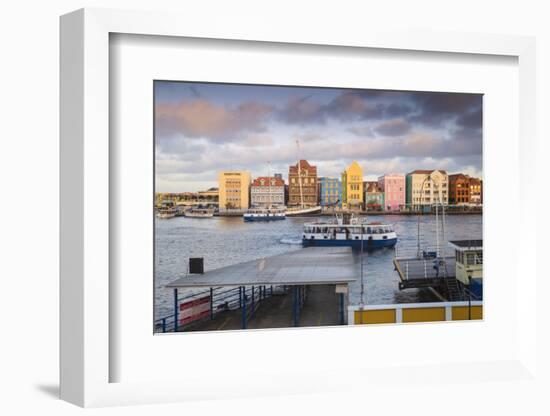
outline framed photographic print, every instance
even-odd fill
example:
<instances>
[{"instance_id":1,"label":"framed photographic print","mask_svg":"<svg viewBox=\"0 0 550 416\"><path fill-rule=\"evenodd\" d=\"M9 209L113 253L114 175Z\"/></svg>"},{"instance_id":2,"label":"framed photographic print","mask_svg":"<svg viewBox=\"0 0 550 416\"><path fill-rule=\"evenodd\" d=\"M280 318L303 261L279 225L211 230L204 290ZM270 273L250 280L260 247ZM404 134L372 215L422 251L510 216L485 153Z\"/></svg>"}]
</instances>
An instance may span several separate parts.
<instances>
[{"instance_id":1,"label":"framed photographic print","mask_svg":"<svg viewBox=\"0 0 550 416\"><path fill-rule=\"evenodd\" d=\"M207 331L477 319L482 319L483 276L482 211L482 94L214 83L154 80L155 140L155 332Z\"/></svg>"},{"instance_id":2,"label":"framed photographic print","mask_svg":"<svg viewBox=\"0 0 550 416\"><path fill-rule=\"evenodd\" d=\"M321 27L304 34L268 25L244 35L222 25L211 29L177 15L85 9L61 18L61 241L61 398L85 407L260 395L363 391L365 384L380 397L396 391L405 397L426 386L436 392L449 383L509 383L509 389L534 377L536 269L528 245L537 238L532 215L519 215L519 231L503 239L502 228L508 219L499 206L522 214L533 197L527 175L534 162L534 41L530 38L473 34L367 31L326 35ZM519 197L504 199L513 189Z\"/></svg>"}]
</instances>

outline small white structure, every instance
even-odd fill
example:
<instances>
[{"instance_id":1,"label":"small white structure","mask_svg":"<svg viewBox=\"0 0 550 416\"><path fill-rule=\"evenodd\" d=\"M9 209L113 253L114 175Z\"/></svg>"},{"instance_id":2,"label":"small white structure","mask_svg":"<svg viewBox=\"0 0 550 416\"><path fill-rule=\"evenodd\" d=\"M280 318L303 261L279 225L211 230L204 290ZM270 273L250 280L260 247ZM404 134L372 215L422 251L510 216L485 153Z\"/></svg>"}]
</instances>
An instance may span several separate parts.
<instances>
[{"instance_id":1,"label":"small white structure","mask_svg":"<svg viewBox=\"0 0 550 416\"><path fill-rule=\"evenodd\" d=\"M457 241L450 241L449 245L455 249L455 259L456 279L466 286L471 293L478 299L482 299L483 277L483 253L482 240L459 240Z\"/></svg>"}]
</instances>

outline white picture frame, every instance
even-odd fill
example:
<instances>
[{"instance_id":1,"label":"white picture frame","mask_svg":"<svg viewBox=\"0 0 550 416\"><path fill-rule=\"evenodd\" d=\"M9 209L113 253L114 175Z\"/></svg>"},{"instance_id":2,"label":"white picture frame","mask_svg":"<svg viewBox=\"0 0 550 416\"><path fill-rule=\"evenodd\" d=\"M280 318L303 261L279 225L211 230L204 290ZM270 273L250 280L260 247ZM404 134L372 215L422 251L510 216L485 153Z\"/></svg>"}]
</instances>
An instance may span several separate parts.
<instances>
[{"instance_id":1,"label":"white picture frame","mask_svg":"<svg viewBox=\"0 0 550 416\"><path fill-rule=\"evenodd\" d=\"M110 211L110 174L111 166L109 142L109 37L112 33L311 45L331 45L335 47L374 48L459 54L505 55L518 58L519 71L519 168L522 184L520 196L526 207L535 197L526 175L535 165L535 89L535 42L533 38L505 35L385 31L372 28L328 34L320 28L313 27L305 33L285 30L277 24L235 29L230 23L209 27L188 17L175 14L93 9L83 9L61 17L61 357L61 398L81 406L98 406L192 400L197 398L234 397L259 394L310 393L350 389L360 380L385 384L404 375L399 369L369 368L368 376L352 368L330 369L321 368L316 372L269 374L268 380L239 383L225 390L223 380L190 379L132 382L112 382L110 367L118 359L109 341L117 336L110 322L110 311L115 310L110 293L117 290L109 281L113 261L109 251L111 218ZM517 328L517 349L507 360L464 363L443 362L439 365L419 365L402 371L416 373L422 383L434 383L441 371L450 371L459 382L479 382L481 373L491 380L499 377L512 382L536 380L536 262L528 259L532 255L526 248L526 242L536 241L536 216L522 215L521 226L524 231L520 237L517 261L522 263L522 284L517 293L518 318L522 324ZM414 379L404 377L400 385L403 390L412 387ZM325 382L305 382L319 380L320 375ZM519 273L511 268L510 273Z\"/></svg>"}]
</instances>

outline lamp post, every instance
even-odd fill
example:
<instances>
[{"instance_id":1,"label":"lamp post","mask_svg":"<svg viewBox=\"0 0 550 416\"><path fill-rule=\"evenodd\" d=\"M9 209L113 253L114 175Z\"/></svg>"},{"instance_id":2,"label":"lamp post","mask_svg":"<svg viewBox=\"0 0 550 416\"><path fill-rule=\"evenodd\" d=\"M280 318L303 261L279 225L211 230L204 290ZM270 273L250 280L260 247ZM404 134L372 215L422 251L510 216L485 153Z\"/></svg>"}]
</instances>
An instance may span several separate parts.
<instances>
[{"instance_id":1,"label":"lamp post","mask_svg":"<svg viewBox=\"0 0 550 416\"><path fill-rule=\"evenodd\" d=\"M471 281L472 277L471 274L468 274L468 319L471 320Z\"/></svg>"}]
</instances>

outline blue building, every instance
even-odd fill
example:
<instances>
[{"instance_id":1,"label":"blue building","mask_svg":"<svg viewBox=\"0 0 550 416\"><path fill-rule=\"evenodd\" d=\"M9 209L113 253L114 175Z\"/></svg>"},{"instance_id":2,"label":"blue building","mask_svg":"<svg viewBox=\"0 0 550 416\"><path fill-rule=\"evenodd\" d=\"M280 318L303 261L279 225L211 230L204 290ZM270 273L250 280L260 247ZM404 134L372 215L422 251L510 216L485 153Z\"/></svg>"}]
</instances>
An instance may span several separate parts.
<instances>
[{"instance_id":1,"label":"blue building","mask_svg":"<svg viewBox=\"0 0 550 416\"><path fill-rule=\"evenodd\" d=\"M342 184L340 180L336 178L321 177L319 180L320 190L320 205L324 207L325 206L335 206L342 207Z\"/></svg>"}]
</instances>

